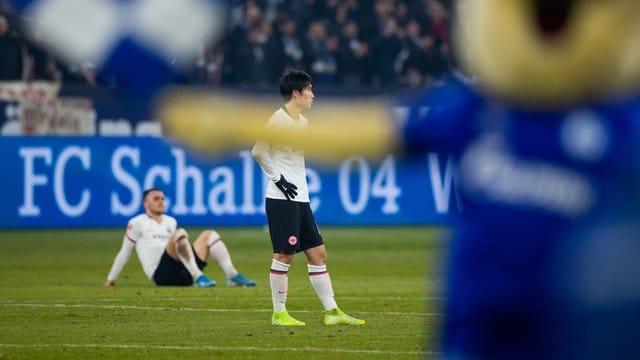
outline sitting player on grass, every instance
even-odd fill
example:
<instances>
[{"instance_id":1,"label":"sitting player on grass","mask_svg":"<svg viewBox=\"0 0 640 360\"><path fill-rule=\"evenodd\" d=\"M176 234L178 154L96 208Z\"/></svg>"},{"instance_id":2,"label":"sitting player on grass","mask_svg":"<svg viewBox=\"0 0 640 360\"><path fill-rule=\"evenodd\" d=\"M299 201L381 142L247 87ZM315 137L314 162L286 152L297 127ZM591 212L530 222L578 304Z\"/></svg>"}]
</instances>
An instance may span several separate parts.
<instances>
[{"instance_id":1,"label":"sitting player on grass","mask_svg":"<svg viewBox=\"0 0 640 360\"><path fill-rule=\"evenodd\" d=\"M182 228L177 228L177 222L175 218L165 214L165 198L162 190L154 188L145 191L143 195L143 206L146 212L136 216L129 221L121 248L115 259L104 286L114 286L118 276L129 259L134 247L147 277L159 286L180 286L213 287L217 283L202 273L202 269L207 265L206 260L209 254L219 264L226 276L228 286L255 286L257 282L248 279L242 274L237 271L232 262L227 248L217 232L213 230L207 230L201 233L192 245L190 244L187 232Z\"/></svg>"}]
</instances>

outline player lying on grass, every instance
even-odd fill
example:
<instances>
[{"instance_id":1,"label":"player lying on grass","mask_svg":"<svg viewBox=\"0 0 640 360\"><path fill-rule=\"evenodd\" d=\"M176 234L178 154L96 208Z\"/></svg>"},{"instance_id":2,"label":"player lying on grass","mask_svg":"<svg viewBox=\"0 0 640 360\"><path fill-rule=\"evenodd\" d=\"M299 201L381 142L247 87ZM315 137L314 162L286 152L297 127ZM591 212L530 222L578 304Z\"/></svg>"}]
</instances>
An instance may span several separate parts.
<instances>
[{"instance_id":1,"label":"player lying on grass","mask_svg":"<svg viewBox=\"0 0 640 360\"><path fill-rule=\"evenodd\" d=\"M201 233L192 245L186 231L182 228L177 228L177 220L165 213L165 199L162 189L154 188L145 191L143 197L143 206L146 212L132 218L128 224L121 248L115 259L107 278L105 286L114 286L117 278L128 261L132 252L135 248L146 276L160 286L180 286L213 287L217 283L203 274L202 270L207 264L206 260L209 255L219 264L226 276L228 286L255 286L257 282L248 279L235 268L225 244L215 230L207 230Z\"/></svg>"}]
</instances>

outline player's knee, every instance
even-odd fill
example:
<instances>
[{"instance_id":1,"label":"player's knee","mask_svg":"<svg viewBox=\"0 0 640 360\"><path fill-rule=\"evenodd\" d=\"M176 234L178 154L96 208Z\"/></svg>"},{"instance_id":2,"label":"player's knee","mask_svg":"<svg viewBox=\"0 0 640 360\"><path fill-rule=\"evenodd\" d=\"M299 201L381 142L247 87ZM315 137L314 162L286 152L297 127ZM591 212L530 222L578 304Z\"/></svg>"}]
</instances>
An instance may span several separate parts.
<instances>
[{"instance_id":1,"label":"player's knee","mask_svg":"<svg viewBox=\"0 0 640 360\"><path fill-rule=\"evenodd\" d=\"M188 239L188 234L184 228L178 228L174 234L173 238L177 241L181 239L181 238L185 238Z\"/></svg>"},{"instance_id":2,"label":"player's knee","mask_svg":"<svg viewBox=\"0 0 640 360\"><path fill-rule=\"evenodd\" d=\"M214 244L216 242L221 240L220 234L215 231L216 230L209 229L204 232L202 237L207 240L207 245L210 246Z\"/></svg>"},{"instance_id":3,"label":"player's knee","mask_svg":"<svg viewBox=\"0 0 640 360\"><path fill-rule=\"evenodd\" d=\"M323 249L317 249L315 250L306 252L306 254L309 264L315 265L317 266L326 265L327 259L327 252Z\"/></svg>"},{"instance_id":4,"label":"player's knee","mask_svg":"<svg viewBox=\"0 0 640 360\"><path fill-rule=\"evenodd\" d=\"M326 265L327 261L327 260L326 256L322 257L323 256L317 256L315 257L309 258L308 260L311 265L319 266Z\"/></svg>"},{"instance_id":5,"label":"player's knee","mask_svg":"<svg viewBox=\"0 0 640 360\"><path fill-rule=\"evenodd\" d=\"M295 252L291 251L292 252L286 251L282 251L278 252L274 252L273 257L275 260L286 264L290 264L292 261L295 254Z\"/></svg>"}]
</instances>

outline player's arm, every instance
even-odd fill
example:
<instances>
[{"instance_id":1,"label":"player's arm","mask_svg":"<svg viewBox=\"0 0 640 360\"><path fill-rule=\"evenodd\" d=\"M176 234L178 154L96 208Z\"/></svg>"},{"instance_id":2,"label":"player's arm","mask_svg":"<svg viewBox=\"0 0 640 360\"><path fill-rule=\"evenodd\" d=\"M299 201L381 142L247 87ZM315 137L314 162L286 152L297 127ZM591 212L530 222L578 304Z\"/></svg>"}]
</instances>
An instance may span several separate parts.
<instances>
[{"instance_id":1,"label":"player's arm","mask_svg":"<svg viewBox=\"0 0 640 360\"><path fill-rule=\"evenodd\" d=\"M348 101L328 100L316 103L309 113L311 120L308 129L264 127L264 115L271 113L281 100L266 101L262 98L252 98L246 95L223 93L210 94L181 92L173 92L162 98L158 115L163 124L163 129L167 135L197 150L213 153L218 153L234 149L251 148L258 138L272 146L284 145L303 150L308 157L324 161L340 161L348 156L356 154L373 158L381 158L387 154L400 148L401 137L393 118L389 100L382 98L357 99Z\"/></svg>"},{"instance_id":2,"label":"player's arm","mask_svg":"<svg viewBox=\"0 0 640 360\"><path fill-rule=\"evenodd\" d=\"M113 264L107 277L107 279L104 285L107 286L114 286L117 279L124 267L128 261L135 247L135 240L129 234L128 230L123 239L122 245L119 251L114 260Z\"/></svg>"},{"instance_id":3,"label":"player's arm","mask_svg":"<svg viewBox=\"0 0 640 360\"><path fill-rule=\"evenodd\" d=\"M258 140L252 149L252 154L263 171L271 181L273 181L278 188L289 200L294 199L297 195L297 186L286 179L278 169L271 153L269 144L268 143Z\"/></svg>"},{"instance_id":4,"label":"player's arm","mask_svg":"<svg viewBox=\"0 0 640 360\"><path fill-rule=\"evenodd\" d=\"M259 139L253 147L251 152L253 157L254 157L261 168L268 178L275 182L279 179L280 175L280 171L276 167L271 155L270 149L270 145L266 142Z\"/></svg>"},{"instance_id":5,"label":"player's arm","mask_svg":"<svg viewBox=\"0 0 640 360\"><path fill-rule=\"evenodd\" d=\"M482 106L482 99L472 92L470 87L456 81L450 81L444 85L433 88L417 97L409 99L401 99L396 106L404 110L404 117L402 124L403 151L410 154L419 154L436 149L440 151L452 151L460 147L475 131L473 115L478 108Z\"/></svg>"}]
</instances>

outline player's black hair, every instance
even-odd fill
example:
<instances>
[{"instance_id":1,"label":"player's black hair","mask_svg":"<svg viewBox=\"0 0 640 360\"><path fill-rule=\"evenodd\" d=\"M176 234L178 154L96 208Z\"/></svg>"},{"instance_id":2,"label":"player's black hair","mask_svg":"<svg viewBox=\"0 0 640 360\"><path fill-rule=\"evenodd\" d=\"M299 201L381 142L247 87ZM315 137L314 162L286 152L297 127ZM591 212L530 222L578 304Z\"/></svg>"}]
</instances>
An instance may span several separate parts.
<instances>
[{"instance_id":1,"label":"player's black hair","mask_svg":"<svg viewBox=\"0 0 640 360\"><path fill-rule=\"evenodd\" d=\"M303 89L312 84L312 80L311 76L307 73L301 70L289 70L281 76L279 83L280 87L280 93L286 102L291 99L293 91L297 90L298 91L302 92Z\"/></svg>"},{"instance_id":2,"label":"player's black hair","mask_svg":"<svg viewBox=\"0 0 640 360\"><path fill-rule=\"evenodd\" d=\"M144 190L143 195L143 201L146 200L147 197L150 192L155 191L160 191L162 192L163 190L159 188L155 187L151 188Z\"/></svg>"}]
</instances>

